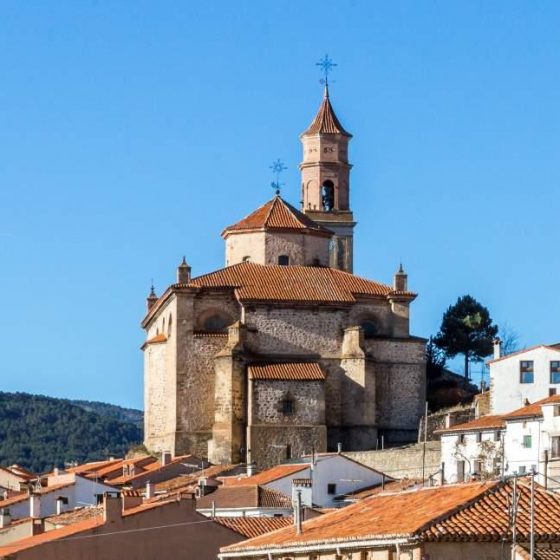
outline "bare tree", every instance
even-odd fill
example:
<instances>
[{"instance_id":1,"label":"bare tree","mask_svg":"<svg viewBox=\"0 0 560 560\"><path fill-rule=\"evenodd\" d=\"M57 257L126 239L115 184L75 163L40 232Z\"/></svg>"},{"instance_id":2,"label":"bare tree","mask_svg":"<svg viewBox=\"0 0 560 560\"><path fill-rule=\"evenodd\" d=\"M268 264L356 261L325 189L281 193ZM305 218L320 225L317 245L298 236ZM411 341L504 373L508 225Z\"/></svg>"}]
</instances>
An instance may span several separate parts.
<instances>
[{"instance_id":1,"label":"bare tree","mask_svg":"<svg viewBox=\"0 0 560 560\"><path fill-rule=\"evenodd\" d=\"M505 323L499 327L499 336L502 342L502 354L505 356L513 353L519 350L521 346L519 340L519 334L507 323Z\"/></svg>"}]
</instances>

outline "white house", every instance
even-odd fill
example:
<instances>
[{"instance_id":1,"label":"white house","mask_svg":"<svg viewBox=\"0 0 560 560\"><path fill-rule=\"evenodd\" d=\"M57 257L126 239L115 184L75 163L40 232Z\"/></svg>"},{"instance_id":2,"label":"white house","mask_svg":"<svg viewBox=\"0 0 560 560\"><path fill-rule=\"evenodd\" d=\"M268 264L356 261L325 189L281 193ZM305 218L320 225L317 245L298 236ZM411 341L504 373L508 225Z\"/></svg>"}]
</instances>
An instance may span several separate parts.
<instances>
[{"instance_id":1,"label":"white house","mask_svg":"<svg viewBox=\"0 0 560 560\"><path fill-rule=\"evenodd\" d=\"M12 496L0 502L0 511L7 515L12 519L18 519L30 517L41 518L88 505L97 505L98 497L107 492L116 492L115 487L100 483L72 473L65 473L54 476L48 476L47 481L47 486L38 487L29 492L25 491Z\"/></svg>"},{"instance_id":2,"label":"white house","mask_svg":"<svg viewBox=\"0 0 560 560\"><path fill-rule=\"evenodd\" d=\"M339 496L353 493L365 488L378 485L393 479L386 475L352 459L341 453L325 453L304 457L300 463L295 463L280 465L249 477L224 477L220 479L226 484L247 485L255 484L278 491L293 497L298 490L301 492L303 506L334 507L341 505L339 500L334 499Z\"/></svg>"},{"instance_id":3,"label":"white house","mask_svg":"<svg viewBox=\"0 0 560 560\"><path fill-rule=\"evenodd\" d=\"M490 373L490 414L505 414L524 405L525 401L534 402L560 392L560 344L535 346L506 356L501 356L501 345L498 339L494 347L494 359L488 362Z\"/></svg>"},{"instance_id":4,"label":"white house","mask_svg":"<svg viewBox=\"0 0 560 560\"><path fill-rule=\"evenodd\" d=\"M560 489L560 395L555 395L527 405L504 416L506 427L504 439L505 459L505 474L522 474L534 471L538 473L538 482L551 489Z\"/></svg>"},{"instance_id":5,"label":"white house","mask_svg":"<svg viewBox=\"0 0 560 560\"><path fill-rule=\"evenodd\" d=\"M454 483L469 480L474 477L485 478L491 478L501 473L502 466L504 431L506 425L501 416L487 415L467 423L459 424L437 432L441 437L441 460L443 472L443 479L445 483Z\"/></svg>"}]
</instances>

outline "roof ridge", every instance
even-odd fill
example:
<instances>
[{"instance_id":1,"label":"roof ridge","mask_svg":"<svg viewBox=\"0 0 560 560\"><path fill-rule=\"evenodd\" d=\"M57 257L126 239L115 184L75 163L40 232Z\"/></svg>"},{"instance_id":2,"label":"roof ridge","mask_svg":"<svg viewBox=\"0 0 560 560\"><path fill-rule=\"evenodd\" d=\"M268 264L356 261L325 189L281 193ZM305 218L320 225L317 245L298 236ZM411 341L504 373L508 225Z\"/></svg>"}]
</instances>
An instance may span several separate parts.
<instances>
[{"instance_id":1,"label":"roof ridge","mask_svg":"<svg viewBox=\"0 0 560 560\"><path fill-rule=\"evenodd\" d=\"M265 227L267 227L269 221L272 213L280 197L279 195L276 195L272 201L272 203L265 218L264 223Z\"/></svg>"}]
</instances>

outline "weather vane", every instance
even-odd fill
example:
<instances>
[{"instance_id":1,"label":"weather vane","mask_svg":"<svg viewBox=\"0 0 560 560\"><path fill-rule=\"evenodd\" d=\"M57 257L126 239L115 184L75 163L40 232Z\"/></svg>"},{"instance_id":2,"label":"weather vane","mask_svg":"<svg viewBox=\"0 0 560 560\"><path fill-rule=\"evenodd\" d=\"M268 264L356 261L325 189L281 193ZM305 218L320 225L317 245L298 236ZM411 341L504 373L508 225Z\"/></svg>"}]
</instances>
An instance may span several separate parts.
<instances>
[{"instance_id":1,"label":"weather vane","mask_svg":"<svg viewBox=\"0 0 560 560\"><path fill-rule=\"evenodd\" d=\"M276 194L279 195L280 193L280 189L282 185L279 181L279 177L282 172L287 169L287 168L280 159L275 160L270 167L269 167L272 171L276 179L271 183L272 188L275 189Z\"/></svg>"},{"instance_id":2,"label":"weather vane","mask_svg":"<svg viewBox=\"0 0 560 560\"><path fill-rule=\"evenodd\" d=\"M320 82L328 87L328 75L337 64L332 61L326 53L324 57L315 65L320 67L324 74L324 79L321 79Z\"/></svg>"}]
</instances>

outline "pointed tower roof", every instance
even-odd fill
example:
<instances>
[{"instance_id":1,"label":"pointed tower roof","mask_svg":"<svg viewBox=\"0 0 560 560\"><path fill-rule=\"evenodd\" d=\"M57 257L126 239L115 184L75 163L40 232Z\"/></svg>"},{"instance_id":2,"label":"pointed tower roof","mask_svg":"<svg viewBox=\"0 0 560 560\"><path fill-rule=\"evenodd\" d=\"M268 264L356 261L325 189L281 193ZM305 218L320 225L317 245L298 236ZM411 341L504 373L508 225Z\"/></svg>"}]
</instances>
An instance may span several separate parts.
<instances>
[{"instance_id":1,"label":"pointed tower roof","mask_svg":"<svg viewBox=\"0 0 560 560\"><path fill-rule=\"evenodd\" d=\"M330 237L333 233L329 230L320 226L310 218L282 199L280 195L276 195L273 199L268 202L240 221L224 229L221 236L226 237L228 233L255 230L296 230L309 231Z\"/></svg>"},{"instance_id":2,"label":"pointed tower roof","mask_svg":"<svg viewBox=\"0 0 560 560\"><path fill-rule=\"evenodd\" d=\"M353 136L345 130L338 119L330 102L329 95L328 86L325 86L324 95L320 108L310 126L303 132L301 136L308 136L320 134L340 134L349 137Z\"/></svg>"}]
</instances>

